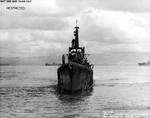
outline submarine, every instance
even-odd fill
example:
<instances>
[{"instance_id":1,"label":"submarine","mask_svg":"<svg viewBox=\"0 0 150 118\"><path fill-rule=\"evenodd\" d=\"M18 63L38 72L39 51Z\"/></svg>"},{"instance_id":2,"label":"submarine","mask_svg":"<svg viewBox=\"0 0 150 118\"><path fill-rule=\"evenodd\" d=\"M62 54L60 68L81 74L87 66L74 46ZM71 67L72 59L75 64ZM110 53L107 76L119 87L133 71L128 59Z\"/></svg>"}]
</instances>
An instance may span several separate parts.
<instances>
[{"instance_id":1,"label":"submarine","mask_svg":"<svg viewBox=\"0 0 150 118\"><path fill-rule=\"evenodd\" d=\"M72 40L72 44L70 48L69 46L68 52L67 54L63 54L62 57L62 63L59 68L58 66L57 73L58 79L57 88L57 89L59 93L66 93L73 94L79 92L87 91L92 89L93 87L93 71L94 65L89 62L87 58L89 54L85 54L85 47L80 47L79 44L79 26L78 28L77 23L76 21L76 26L73 28L75 28L74 33L74 37Z\"/></svg>"}]
</instances>

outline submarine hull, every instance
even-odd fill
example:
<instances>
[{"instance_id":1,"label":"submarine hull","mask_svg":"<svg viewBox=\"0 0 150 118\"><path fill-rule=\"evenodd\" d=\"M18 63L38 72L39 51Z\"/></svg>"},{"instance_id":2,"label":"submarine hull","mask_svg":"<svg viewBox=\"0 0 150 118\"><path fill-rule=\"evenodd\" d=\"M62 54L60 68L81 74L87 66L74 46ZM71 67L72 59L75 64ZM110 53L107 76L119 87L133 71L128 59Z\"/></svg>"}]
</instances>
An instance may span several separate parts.
<instances>
[{"instance_id":1,"label":"submarine hull","mask_svg":"<svg viewBox=\"0 0 150 118\"><path fill-rule=\"evenodd\" d=\"M72 94L76 92L82 91L86 91L91 89L93 85L93 70L85 65L80 64L76 63L66 63L68 64L64 64L59 67L57 71L58 77L58 85L57 87L59 92L62 93L70 93Z\"/></svg>"}]
</instances>

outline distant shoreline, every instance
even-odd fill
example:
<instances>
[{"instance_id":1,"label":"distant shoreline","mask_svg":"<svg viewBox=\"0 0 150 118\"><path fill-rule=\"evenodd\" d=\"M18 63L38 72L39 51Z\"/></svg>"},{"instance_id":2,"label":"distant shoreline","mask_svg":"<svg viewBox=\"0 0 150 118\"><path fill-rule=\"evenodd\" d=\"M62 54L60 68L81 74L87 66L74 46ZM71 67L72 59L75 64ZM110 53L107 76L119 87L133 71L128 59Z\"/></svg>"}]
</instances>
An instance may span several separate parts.
<instances>
[{"instance_id":1,"label":"distant shoreline","mask_svg":"<svg viewBox=\"0 0 150 118\"><path fill-rule=\"evenodd\" d=\"M59 66L62 64L47 64L49 65L41 64L0 64L0 66ZM93 64L96 66L138 66L140 65L134 64Z\"/></svg>"},{"instance_id":2,"label":"distant shoreline","mask_svg":"<svg viewBox=\"0 0 150 118\"><path fill-rule=\"evenodd\" d=\"M10 66L10 64L0 64L0 66Z\"/></svg>"}]
</instances>

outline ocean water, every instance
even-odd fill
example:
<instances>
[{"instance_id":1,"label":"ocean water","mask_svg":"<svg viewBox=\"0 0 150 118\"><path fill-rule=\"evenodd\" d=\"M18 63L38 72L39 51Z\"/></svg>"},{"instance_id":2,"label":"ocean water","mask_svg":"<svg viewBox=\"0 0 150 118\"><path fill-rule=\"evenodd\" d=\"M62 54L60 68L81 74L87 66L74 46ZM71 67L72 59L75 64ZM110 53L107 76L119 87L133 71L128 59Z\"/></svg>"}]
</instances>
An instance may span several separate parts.
<instances>
[{"instance_id":1,"label":"ocean water","mask_svg":"<svg viewBox=\"0 0 150 118\"><path fill-rule=\"evenodd\" d=\"M142 66L112 65L106 66L94 66L94 86L92 92L85 92L81 94L75 95L71 95L59 94L56 92L57 76L57 66L0 66L0 118L150 118L150 66Z\"/></svg>"}]
</instances>

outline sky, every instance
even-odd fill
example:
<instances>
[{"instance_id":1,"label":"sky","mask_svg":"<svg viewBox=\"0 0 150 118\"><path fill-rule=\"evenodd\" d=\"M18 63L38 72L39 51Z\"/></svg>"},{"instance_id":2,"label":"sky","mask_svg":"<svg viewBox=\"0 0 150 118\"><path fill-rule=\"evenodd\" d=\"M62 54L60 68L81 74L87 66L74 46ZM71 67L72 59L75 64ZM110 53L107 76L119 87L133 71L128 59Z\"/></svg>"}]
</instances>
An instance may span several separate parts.
<instances>
[{"instance_id":1,"label":"sky","mask_svg":"<svg viewBox=\"0 0 150 118\"><path fill-rule=\"evenodd\" d=\"M76 19L78 20L80 41L81 46L86 46L86 52L91 54L118 53L146 53L150 53L150 0L32 0L32 3L16 3L18 4L2 3L0 5L0 57L17 57L40 56L48 56L54 54L58 54L67 53L68 48L71 44L71 40L73 39L73 32L75 24ZM26 10L7 10L5 6L25 6Z\"/></svg>"}]
</instances>

